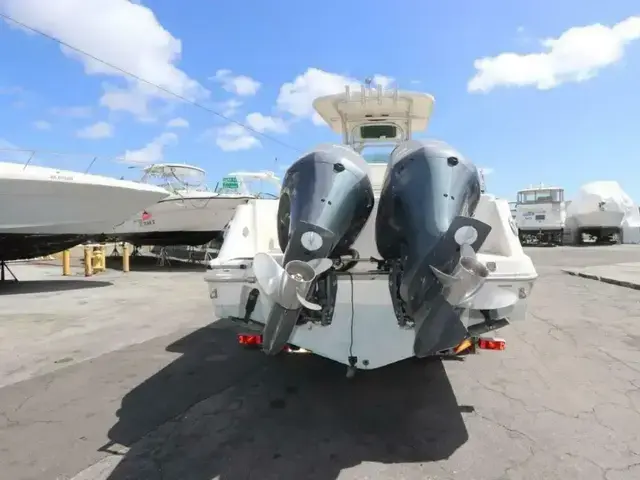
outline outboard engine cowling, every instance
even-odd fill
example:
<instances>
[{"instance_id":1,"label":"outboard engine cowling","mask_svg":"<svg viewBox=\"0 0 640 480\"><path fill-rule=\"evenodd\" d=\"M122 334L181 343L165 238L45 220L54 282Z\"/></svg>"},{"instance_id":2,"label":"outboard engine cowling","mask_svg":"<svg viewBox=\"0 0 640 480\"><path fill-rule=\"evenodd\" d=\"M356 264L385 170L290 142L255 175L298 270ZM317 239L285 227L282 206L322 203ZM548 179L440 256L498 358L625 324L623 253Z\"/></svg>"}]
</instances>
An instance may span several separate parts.
<instances>
[{"instance_id":1,"label":"outboard engine cowling","mask_svg":"<svg viewBox=\"0 0 640 480\"><path fill-rule=\"evenodd\" d=\"M401 143L393 152L382 189L376 222L376 241L379 253L390 263L390 291L396 315L400 324L413 323L416 334L414 353L418 356L425 356L456 346L466 335L466 329L460 319L461 312L483 285L489 273L486 267L477 260L476 253L492 229L489 225L472 218L481 195L481 180L477 168L449 145L439 141L411 141Z\"/></svg>"},{"instance_id":2,"label":"outboard engine cowling","mask_svg":"<svg viewBox=\"0 0 640 480\"><path fill-rule=\"evenodd\" d=\"M320 306L306 299L313 294L314 282L332 266L330 259L346 254L357 239L371 213L374 203L373 189L367 173L368 166L363 158L353 150L341 145L323 145L298 159L286 172L281 189L278 211L278 240L284 255L281 267L269 254L258 254L254 259L254 272L263 292L273 300L275 304L267 320L263 333L263 350L269 354L276 354L286 346L300 315L302 308L319 311ZM337 282L327 282L326 288L333 289L333 299L337 289Z\"/></svg>"}]
</instances>

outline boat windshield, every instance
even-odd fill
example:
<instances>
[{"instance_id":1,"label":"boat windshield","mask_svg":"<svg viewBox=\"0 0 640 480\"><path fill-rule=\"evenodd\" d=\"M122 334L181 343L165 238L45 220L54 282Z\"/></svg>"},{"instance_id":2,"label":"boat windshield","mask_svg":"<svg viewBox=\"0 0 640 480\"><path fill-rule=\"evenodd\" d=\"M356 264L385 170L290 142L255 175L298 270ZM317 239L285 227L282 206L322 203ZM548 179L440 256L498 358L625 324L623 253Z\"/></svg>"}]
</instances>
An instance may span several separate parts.
<instances>
[{"instance_id":1,"label":"boat windshield","mask_svg":"<svg viewBox=\"0 0 640 480\"><path fill-rule=\"evenodd\" d=\"M272 179L260 178L260 176L229 174L220 181L216 186L214 191L220 195L237 196L253 196L259 198L277 198L279 195L279 185Z\"/></svg>"},{"instance_id":2,"label":"boat windshield","mask_svg":"<svg viewBox=\"0 0 640 480\"><path fill-rule=\"evenodd\" d=\"M396 145L366 145L363 149L361 154L367 163L388 163L390 156L392 152L396 147Z\"/></svg>"},{"instance_id":3,"label":"boat windshield","mask_svg":"<svg viewBox=\"0 0 640 480\"><path fill-rule=\"evenodd\" d=\"M200 168L188 165L168 164L153 165L145 169L145 174L142 181L146 183L152 183L162 187L169 191L176 193L197 190L209 190L205 184L206 176L206 172Z\"/></svg>"},{"instance_id":4,"label":"boat windshield","mask_svg":"<svg viewBox=\"0 0 640 480\"><path fill-rule=\"evenodd\" d=\"M564 191L561 189L540 189L536 190L529 190L518 192L518 203L521 204L550 203L558 203L564 201Z\"/></svg>"}]
</instances>

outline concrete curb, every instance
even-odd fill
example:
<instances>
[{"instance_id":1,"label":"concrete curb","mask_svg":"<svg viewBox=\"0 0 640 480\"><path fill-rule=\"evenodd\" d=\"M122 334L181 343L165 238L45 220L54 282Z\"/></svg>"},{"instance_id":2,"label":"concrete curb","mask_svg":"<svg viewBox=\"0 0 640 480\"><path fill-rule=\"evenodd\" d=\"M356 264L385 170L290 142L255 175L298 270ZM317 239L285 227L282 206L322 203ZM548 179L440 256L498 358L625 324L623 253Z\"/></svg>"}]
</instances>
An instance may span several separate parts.
<instances>
[{"instance_id":1,"label":"concrete curb","mask_svg":"<svg viewBox=\"0 0 640 480\"><path fill-rule=\"evenodd\" d=\"M610 284L624 287L637 290L640 290L640 284L635 283L601 276L597 275L580 272L574 270L562 269L563 272L573 276L577 276Z\"/></svg>"}]
</instances>

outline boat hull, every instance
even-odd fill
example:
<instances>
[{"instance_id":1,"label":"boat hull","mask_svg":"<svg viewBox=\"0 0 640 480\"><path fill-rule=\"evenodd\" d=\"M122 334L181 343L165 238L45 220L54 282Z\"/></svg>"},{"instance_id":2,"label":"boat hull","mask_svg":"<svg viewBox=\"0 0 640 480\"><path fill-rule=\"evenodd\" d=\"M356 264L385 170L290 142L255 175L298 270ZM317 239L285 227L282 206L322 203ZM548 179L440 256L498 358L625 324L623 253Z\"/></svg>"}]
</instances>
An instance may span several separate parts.
<instances>
[{"instance_id":1,"label":"boat hull","mask_svg":"<svg viewBox=\"0 0 640 480\"><path fill-rule=\"evenodd\" d=\"M393 306L389 299L388 274L362 270L339 276L333 319L330 325L320 325L309 322L295 327L288 343L349 366L349 357L357 357L356 368L361 369L375 369L414 356L415 333L413 329L399 326L396 317ZM219 319L234 319L243 324L247 319L258 325L264 325L274 304L261 291L252 274L252 262L248 260L239 260L213 266L206 278L215 316ZM503 327L505 323L497 322L507 318L509 322L523 320L526 314L528 298L537 277L535 270L530 264L530 273L518 276L495 276L489 279L484 287L488 290L495 286L518 293L520 299L517 304L494 315L495 326ZM486 332L493 330L480 311L485 305L478 303L462 320L471 333L476 329ZM251 314L247 317L247 306L255 288L260 292ZM479 255L480 261L495 261L495 257ZM450 345L443 349L452 348L457 345Z\"/></svg>"},{"instance_id":2,"label":"boat hull","mask_svg":"<svg viewBox=\"0 0 640 480\"><path fill-rule=\"evenodd\" d=\"M373 369L414 356L415 329L409 324L401 325L396 316L389 290L389 273L377 270L378 265L374 230L377 212L375 207L353 248L359 252L361 261L352 269L346 272L337 272L335 305L330 322L309 322L296 326L290 337L290 343L330 359L350 366L349 358L357 357L356 369ZM248 329L262 330L274 303L262 293L253 272L253 257L258 252L269 252L281 263L283 254L278 247L276 222L278 206L276 201L256 200L238 209L218 256L209 262L209 270L205 276L214 313L219 320L233 318ZM470 308L459 318L471 336L482 330L488 331L525 318L529 296L538 275L531 260L522 250L507 201L483 194L474 213L478 219L491 225L492 229L477 257L490 271L489 277L472 301ZM496 307L496 294L513 299L508 302L497 302L502 306Z\"/></svg>"},{"instance_id":3,"label":"boat hull","mask_svg":"<svg viewBox=\"0 0 640 480\"><path fill-rule=\"evenodd\" d=\"M621 211L594 211L589 213L575 214L570 217L570 221L575 223L578 228L621 228L625 213Z\"/></svg>"},{"instance_id":4,"label":"boat hull","mask_svg":"<svg viewBox=\"0 0 640 480\"><path fill-rule=\"evenodd\" d=\"M182 197L173 195L138 212L125 221L113 228L113 236L136 245L202 245L218 237L231 220L237 207L248 202L252 198L248 196L228 197L222 197L207 193L196 196Z\"/></svg>"},{"instance_id":5,"label":"boat hull","mask_svg":"<svg viewBox=\"0 0 640 480\"><path fill-rule=\"evenodd\" d=\"M90 238L112 231L114 225L135 212L168 196L168 191L158 187L69 171L7 163L0 163L0 259L4 261L42 256L72 247Z\"/></svg>"},{"instance_id":6,"label":"boat hull","mask_svg":"<svg viewBox=\"0 0 640 480\"><path fill-rule=\"evenodd\" d=\"M57 235L35 234L4 234L0 233L0 261L7 261L29 259L46 256L72 248L89 240L91 237L84 235L63 234Z\"/></svg>"},{"instance_id":7,"label":"boat hull","mask_svg":"<svg viewBox=\"0 0 640 480\"><path fill-rule=\"evenodd\" d=\"M23 170L21 165L0 163L0 233L9 234L86 235L96 235L111 231L115 225L135 212L168 196L168 192L158 187L74 172L37 167L28 167Z\"/></svg>"}]
</instances>

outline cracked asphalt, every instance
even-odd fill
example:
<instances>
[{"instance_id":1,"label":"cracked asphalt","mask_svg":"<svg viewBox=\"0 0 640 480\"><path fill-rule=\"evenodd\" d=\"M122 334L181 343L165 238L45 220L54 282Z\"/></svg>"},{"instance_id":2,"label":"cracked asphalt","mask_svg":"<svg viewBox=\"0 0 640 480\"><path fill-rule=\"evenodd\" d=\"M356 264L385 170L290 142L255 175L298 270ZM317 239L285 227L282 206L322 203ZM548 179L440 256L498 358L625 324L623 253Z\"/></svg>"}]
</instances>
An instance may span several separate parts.
<instances>
[{"instance_id":1,"label":"cracked asphalt","mask_svg":"<svg viewBox=\"0 0 640 480\"><path fill-rule=\"evenodd\" d=\"M505 328L500 334L507 340L507 350L470 356L461 361L407 361L346 380L344 368L317 357L301 355L273 359L236 347L233 332L222 323L214 324L201 273L143 272L103 277L101 288L76 288L56 292L20 291L18 287L0 292L0 478L14 480L140 480L333 479L616 480L640 479L640 291L563 274L560 268L640 261L640 246L528 248L540 275L532 295L528 320Z\"/></svg>"}]
</instances>

